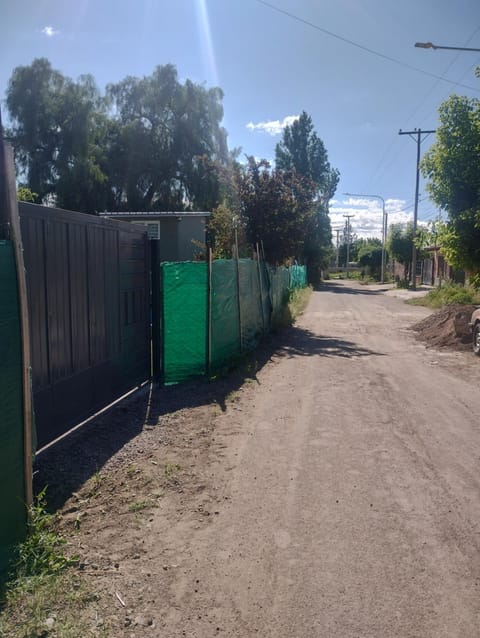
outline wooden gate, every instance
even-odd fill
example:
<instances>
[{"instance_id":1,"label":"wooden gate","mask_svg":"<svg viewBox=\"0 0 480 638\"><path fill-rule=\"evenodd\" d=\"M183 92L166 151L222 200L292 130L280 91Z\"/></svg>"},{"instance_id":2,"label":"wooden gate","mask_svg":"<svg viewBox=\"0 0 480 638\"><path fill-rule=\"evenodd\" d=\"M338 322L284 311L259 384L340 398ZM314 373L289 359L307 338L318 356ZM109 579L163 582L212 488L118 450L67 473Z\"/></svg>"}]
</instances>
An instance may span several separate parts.
<instances>
[{"instance_id":1,"label":"wooden gate","mask_svg":"<svg viewBox=\"0 0 480 638\"><path fill-rule=\"evenodd\" d=\"M21 203L19 207L27 275L32 356L32 377L38 446L44 445L150 377L150 292L149 247L145 229L126 223L116 222L91 215Z\"/></svg>"}]
</instances>

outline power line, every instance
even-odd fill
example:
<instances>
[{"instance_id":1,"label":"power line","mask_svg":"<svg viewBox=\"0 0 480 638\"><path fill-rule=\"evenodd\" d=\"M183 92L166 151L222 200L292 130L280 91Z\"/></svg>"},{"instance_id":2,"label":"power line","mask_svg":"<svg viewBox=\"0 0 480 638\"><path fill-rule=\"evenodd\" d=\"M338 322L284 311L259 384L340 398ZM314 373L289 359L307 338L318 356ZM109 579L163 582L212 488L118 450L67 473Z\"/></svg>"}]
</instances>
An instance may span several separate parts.
<instances>
[{"instance_id":1,"label":"power line","mask_svg":"<svg viewBox=\"0 0 480 638\"><path fill-rule=\"evenodd\" d=\"M425 75L471 90L479 93L479 89L467 85L459 84L453 81L425 70L419 68L387 55L365 46L326 29L309 21L278 7L264 0L257 0L257 2L267 7L296 21L306 25L325 34L371 54L396 64Z\"/></svg>"},{"instance_id":2,"label":"power line","mask_svg":"<svg viewBox=\"0 0 480 638\"><path fill-rule=\"evenodd\" d=\"M395 143L399 139L395 136L392 136L392 140L386 148L375 168L368 182L369 185L377 175L378 169L382 166L385 159L389 154ZM411 113L406 119L407 125L413 117L423 105L438 85L440 81L438 77ZM459 58L462 54L458 52L442 73L443 78L446 74ZM480 25L472 33L464 42L464 46L467 46L477 34L480 30ZM470 66L461 76L459 80L456 82L456 86L461 86L461 82L466 75L471 70ZM438 107L436 107L430 111L427 117L430 117L432 113L434 113ZM396 158L393 158L388 165L389 168ZM387 170L387 166L384 166L383 173Z\"/></svg>"}]
</instances>

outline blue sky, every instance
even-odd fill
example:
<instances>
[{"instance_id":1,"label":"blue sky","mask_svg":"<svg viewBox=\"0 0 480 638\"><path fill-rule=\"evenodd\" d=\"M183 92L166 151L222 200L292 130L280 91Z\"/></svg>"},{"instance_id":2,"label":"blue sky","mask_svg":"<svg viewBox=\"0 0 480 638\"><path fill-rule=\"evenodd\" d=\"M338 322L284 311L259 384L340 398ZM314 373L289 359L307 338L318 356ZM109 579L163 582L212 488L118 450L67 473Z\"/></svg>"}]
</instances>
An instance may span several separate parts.
<instances>
[{"instance_id":1,"label":"blue sky","mask_svg":"<svg viewBox=\"0 0 480 638\"><path fill-rule=\"evenodd\" d=\"M473 67L480 62L480 53L415 49L415 41L430 41L440 45L480 47L480 3L476 0L264 0L13 0L1 0L0 45L0 96L4 97L7 82L15 66L29 64L36 57L47 57L55 68L74 78L90 72L101 88L128 75L149 75L157 64L175 63L180 77L224 89L224 125L229 133L229 147L242 147L244 153L273 160L282 125L305 109L312 117L317 131L327 147L331 164L340 170L341 180L330 211L334 228L344 224L342 215L353 211L352 230L363 236L379 235L381 226L381 201L343 196L344 192L383 196L390 221L404 221L412 218L415 183L416 144L407 136L398 136L399 129L436 129L438 104L453 92L480 98L480 80L474 77ZM428 199L422 182L420 188L419 220L433 219L438 212ZM434 139L432 135L421 147L424 151Z\"/></svg>"}]
</instances>

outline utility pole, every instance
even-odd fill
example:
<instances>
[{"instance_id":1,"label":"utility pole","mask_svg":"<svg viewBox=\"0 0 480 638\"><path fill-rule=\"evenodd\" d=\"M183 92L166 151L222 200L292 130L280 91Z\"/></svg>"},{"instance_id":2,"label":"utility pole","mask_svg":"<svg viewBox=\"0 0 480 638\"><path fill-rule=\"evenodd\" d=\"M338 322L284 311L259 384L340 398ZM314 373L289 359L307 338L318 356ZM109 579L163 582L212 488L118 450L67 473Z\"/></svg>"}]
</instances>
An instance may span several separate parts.
<instances>
[{"instance_id":1,"label":"utility pole","mask_svg":"<svg viewBox=\"0 0 480 638\"><path fill-rule=\"evenodd\" d=\"M350 218L354 217L353 213L348 215L343 215L343 217L347 218L347 250L346 263L346 267L347 279L349 276L349 264L350 258L349 260L350 252Z\"/></svg>"},{"instance_id":2,"label":"utility pole","mask_svg":"<svg viewBox=\"0 0 480 638\"><path fill-rule=\"evenodd\" d=\"M342 229L340 228L336 228L338 229L333 229L337 236L336 237L336 267L338 270L339 264L339 235Z\"/></svg>"},{"instance_id":3,"label":"utility pole","mask_svg":"<svg viewBox=\"0 0 480 638\"><path fill-rule=\"evenodd\" d=\"M409 135L417 144L416 182L414 211L413 232L412 263L411 273L412 283L412 289L416 291L416 274L417 252L415 244L417 229L419 190L419 171L421 142L425 140L429 135L435 133L435 130L423 130L415 128L413 131L405 131L399 130L399 135Z\"/></svg>"}]
</instances>

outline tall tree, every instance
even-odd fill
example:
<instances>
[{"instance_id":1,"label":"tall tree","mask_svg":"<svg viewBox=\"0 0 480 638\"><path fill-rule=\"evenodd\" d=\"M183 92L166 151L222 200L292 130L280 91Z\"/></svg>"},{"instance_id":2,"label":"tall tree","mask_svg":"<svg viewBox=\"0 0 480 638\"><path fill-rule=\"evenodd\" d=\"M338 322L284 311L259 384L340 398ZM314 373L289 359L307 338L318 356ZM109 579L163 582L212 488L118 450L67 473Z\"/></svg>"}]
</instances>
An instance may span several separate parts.
<instances>
[{"instance_id":1,"label":"tall tree","mask_svg":"<svg viewBox=\"0 0 480 638\"><path fill-rule=\"evenodd\" d=\"M310 271L314 278L318 278L320 269L327 265L331 252L331 227L328 212L328 203L335 193L339 178L339 172L331 167L324 144L315 131L312 119L304 110L298 119L284 129L282 139L276 146L276 168L285 171L293 171L302 179L309 179L315 186L315 201L316 217L308 229L308 237L304 253L310 265Z\"/></svg>"},{"instance_id":2,"label":"tall tree","mask_svg":"<svg viewBox=\"0 0 480 638\"><path fill-rule=\"evenodd\" d=\"M374 238L370 239L363 239L357 240L357 257L359 265L368 269L368 273L373 277L380 279L383 253L382 243L379 239Z\"/></svg>"},{"instance_id":3,"label":"tall tree","mask_svg":"<svg viewBox=\"0 0 480 638\"><path fill-rule=\"evenodd\" d=\"M265 160L258 161L248 156L246 168L238 173L237 180L241 214L245 224L248 241L254 246L256 242L263 241L267 259L272 263L282 263L293 256L303 260L307 236L315 223L314 188L312 181L298 175L293 171L271 170L269 163Z\"/></svg>"},{"instance_id":4,"label":"tall tree","mask_svg":"<svg viewBox=\"0 0 480 638\"><path fill-rule=\"evenodd\" d=\"M9 133L12 137L21 178L26 186L36 193L40 202L50 198L63 207L91 211L98 196L98 191L107 178L100 166L100 160L102 141L97 139L98 133L96 118L101 111L101 99L91 76L82 76L76 83L52 68L48 60L41 58L33 60L32 65L17 67L13 72L7 91L7 106L12 124Z\"/></svg>"},{"instance_id":5,"label":"tall tree","mask_svg":"<svg viewBox=\"0 0 480 638\"><path fill-rule=\"evenodd\" d=\"M392 224L390 227L387 240L387 247L390 257L404 266L404 278L406 281L409 277L409 268L411 263L414 237L413 228L413 223L404 224L398 223L400 224Z\"/></svg>"},{"instance_id":6,"label":"tall tree","mask_svg":"<svg viewBox=\"0 0 480 638\"><path fill-rule=\"evenodd\" d=\"M7 104L12 124L10 134L13 139L19 171L25 186L38 194L39 201L52 201L63 207L90 212L101 210L188 210L193 208L210 210L221 202L218 168L226 163L228 155L226 130L220 125L223 117L222 92L217 88L207 88L187 80L182 84L173 65L158 66L151 75L142 78L130 77L108 86L106 96L100 95L91 76L82 76L75 82L52 68L48 60L42 58L25 67L17 67L12 74L7 93Z\"/></svg>"},{"instance_id":7,"label":"tall tree","mask_svg":"<svg viewBox=\"0 0 480 638\"><path fill-rule=\"evenodd\" d=\"M427 188L433 201L448 214L448 222L439 226L438 240L442 251L451 265L457 268L467 270L474 278L476 283L480 283L480 99L451 95L439 108L440 125L437 129L436 141L425 155L421 164L423 175L429 179Z\"/></svg>"},{"instance_id":8,"label":"tall tree","mask_svg":"<svg viewBox=\"0 0 480 638\"><path fill-rule=\"evenodd\" d=\"M337 170L332 168L328 160L328 155L323 142L316 133L311 116L303 111L298 119L284 129L282 139L276 146L275 155L277 169L284 170L295 170L298 174L310 179L318 186L319 196L330 198L335 191L339 175Z\"/></svg>"},{"instance_id":9,"label":"tall tree","mask_svg":"<svg viewBox=\"0 0 480 638\"><path fill-rule=\"evenodd\" d=\"M132 210L181 210L187 208L210 208L219 203L218 181L214 162L224 163L227 157L226 131L221 125L223 114L222 102L223 94L219 88L207 89L188 80L183 85L178 81L177 72L173 65L157 66L151 76L140 78L128 77L116 84L108 85L107 92L117 125L117 138L113 145L115 158L113 176L114 187L120 207Z\"/></svg>"}]
</instances>

